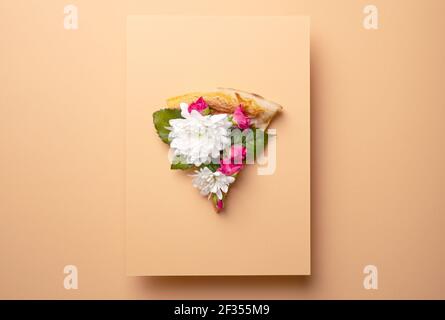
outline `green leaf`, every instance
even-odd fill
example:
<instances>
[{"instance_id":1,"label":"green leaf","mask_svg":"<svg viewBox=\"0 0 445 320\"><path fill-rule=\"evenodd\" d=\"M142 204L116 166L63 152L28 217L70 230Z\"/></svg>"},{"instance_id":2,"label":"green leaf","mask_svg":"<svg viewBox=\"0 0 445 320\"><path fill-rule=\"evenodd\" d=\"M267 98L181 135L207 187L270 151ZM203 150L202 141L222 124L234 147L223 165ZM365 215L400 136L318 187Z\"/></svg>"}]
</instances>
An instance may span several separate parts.
<instances>
[{"instance_id":1,"label":"green leaf","mask_svg":"<svg viewBox=\"0 0 445 320\"><path fill-rule=\"evenodd\" d=\"M253 134L251 134L247 135L245 140L244 143L248 153L254 155L255 160L257 157L257 153L258 151L258 155L262 153L263 153L268 141L268 134L264 132L264 131L260 129L252 128Z\"/></svg>"},{"instance_id":2,"label":"green leaf","mask_svg":"<svg viewBox=\"0 0 445 320\"><path fill-rule=\"evenodd\" d=\"M175 164L171 164L171 167L169 167L173 170L186 170L191 169L195 166L192 164L181 163L177 163Z\"/></svg>"},{"instance_id":3,"label":"green leaf","mask_svg":"<svg viewBox=\"0 0 445 320\"><path fill-rule=\"evenodd\" d=\"M205 116L208 115L212 114L211 113L211 111L209 107L208 107L202 111L201 114Z\"/></svg>"},{"instance_id":4,"label":"green leaf","mask_svg":"<svg viewBox=\"0 0 445 320\"><path fill-rule=\"evenodd\" d=\"M173 160L170 168L173 170L187 170L192 168L194 167L196 167L192 164L187 163L183 157L178 156L173 159Z\"/></svg>"},{"instance_id":5,"label":"green leaf","mask_svg":"<svg viewBox=\"0 0 445 320\"><path fill-rule=\"evenodd\" d=\"M208 164L203 164L199 167L201 168L205 167L209 168L212 172L215 172L220 166L220 164L218 163L214 164L216 163L210 163Z\"/></svg>"},{"instance_id":6,"label":"green leaf","mask_svg":"<svg viewBox=\"0 0 445 320\"><path fill-rule=\"evenodd\" d=\"M166 128L170 126L169 123L170 120L173 119L181 118L181 110L179 109L175 109L165 108L167 109L162 109L153 113L153 122L156 130L158 134L162 141L168 144L171 142L168 140L168 136L170 131Z\"/></svg>"}]
</instances>

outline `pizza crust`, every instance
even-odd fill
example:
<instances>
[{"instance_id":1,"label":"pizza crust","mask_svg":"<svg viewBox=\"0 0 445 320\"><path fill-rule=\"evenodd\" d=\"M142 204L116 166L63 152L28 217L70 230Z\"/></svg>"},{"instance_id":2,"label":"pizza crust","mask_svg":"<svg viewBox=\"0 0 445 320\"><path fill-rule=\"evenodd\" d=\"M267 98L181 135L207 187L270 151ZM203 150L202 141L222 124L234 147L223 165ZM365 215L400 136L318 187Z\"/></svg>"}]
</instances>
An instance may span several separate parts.
<instances>
[{"instance_id":1,"label":"pizza crust","mask_svg":"<svg viewBox=\"0 0 445 320\"><path fill-rule=\"evenodd\" d=\"M201 92L195 92L177 96L167 99L167 106L171 108L179 108L179 103L184 102L189 104L195 101L200 97L203 97L211 109L218 113L226 113L231 114L242 103L244 112L248 115L251 120L251 123L257 128L264 130L266 129L277 112L281 111L283 107L276 103L268 100L257 94L230 88L217 88L216 90Z\"/></svg>"}]
</instances>

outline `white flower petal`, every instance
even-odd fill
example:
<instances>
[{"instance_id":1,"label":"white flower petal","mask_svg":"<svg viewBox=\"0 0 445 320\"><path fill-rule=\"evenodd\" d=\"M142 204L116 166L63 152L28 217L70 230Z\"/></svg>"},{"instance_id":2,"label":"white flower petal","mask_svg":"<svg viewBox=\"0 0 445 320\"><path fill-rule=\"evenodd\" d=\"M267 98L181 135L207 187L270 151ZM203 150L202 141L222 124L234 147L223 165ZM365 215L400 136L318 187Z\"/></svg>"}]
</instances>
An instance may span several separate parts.
<instances>
[{"instance_id":1,"label":"white flower petal","mask_svg":"<svg viewBox=\"0 0 445 320\"><path fill-rule=\"evenodd\" d=\"M180 103L181 113L184 119L173 119L169 121L170 127L169 139L171 140L170 146L176 155L181 156L187 163L191 163L198 166L204 163L209 163L214 159L219 157L221 151L230 145L230 130L231 124L228 120L226 114L212 115L204 116L194 109L190 114L188 111L188 103Z\"/></svg>"},{"instance_id":2,"label":"white flower petal","mask_svg":"<svg viewBox=\"0 0 445 320\"><path fill-rule=\"evenodd\" d=\"M215 114L217 115L213 115L211 118L212 123L215 123L223 120L227 118L227 114Z\"/></svg>"},{"instance_id":3,"label":"white flower petal","mask_svg":"<svg viewBox=\"0 0 445 320\"><path fill-rule=\"evenodd\" d=\"M184 118L190 117L189 116L188 108L190 106L186 103L182 102L180 103L181 115Z\"/></svg>"},{"instance_id":4,"label":"white flower petal","mask_svg":"<svg viewBox=\"0 0 445 320\"><path fill-rule=\"evenodd\" d=\"M220 172L219 171L213 172L206 167L205 167L198 171L194 171L197 173L191 176L195 177L192 182L193 186L199 189L201 194L204 195L214 194L221 200L223 196L223 193L228 193L229 185L236 179L230 176L227 176Z\"/></svg>"}]
</instances>

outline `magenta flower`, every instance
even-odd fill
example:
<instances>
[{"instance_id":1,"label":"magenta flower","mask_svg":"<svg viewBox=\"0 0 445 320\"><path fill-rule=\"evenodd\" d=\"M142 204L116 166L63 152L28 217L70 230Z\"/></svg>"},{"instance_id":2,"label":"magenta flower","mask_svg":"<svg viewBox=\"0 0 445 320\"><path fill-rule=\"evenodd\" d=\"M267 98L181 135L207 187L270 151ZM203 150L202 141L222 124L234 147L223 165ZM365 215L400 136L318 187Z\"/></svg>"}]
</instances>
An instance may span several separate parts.
<instances>
[{"instance_id":1,"label":"magenta flower","mask_svg":"<svg viewBox=\"0 0 445 320\"><path fill-rule=\"evenodd\" d=\"M237 173L242 169L243 165L241 164L231 164L233 163L224 164L222 163L218 169L218 171L222 172L225 175L229 176L233 175Z\"/></svg>"},{"instance_id":2,"label":"magenta flower","mask_svg":"<svg viewBox=\"0 0 445 320\"><path fill-rule=\"evenodd\" d=\"M217 211L218 212L223 209L224 205L223 200L218 200L216 205Z\"/></svg>"},{"instance_id":3,"label":"magenta flower","mask_svg":"<svg viewBox=\"0 0 445 320\"><path fill-rule=\"evenodd\" d=\"M243 109L242 105L239 105L235 110L233 114L233 120L235 121L239 128L244 130L245 129L249 128L250 124L250 120L244 112Z\"/></svg>"},{"instance_id":4,"label":"magenta flower","mask_svg":"<svg viewBox=\"0 0 445 320\"><path fill-rule=\"evenodd\" d=\"M230 158L231 162L238 164L242 163L242 160L244 160L246 156L247 151L246 147L245 147L241 145L234 145L231 147Z\"/></svg>"},{"instance_id":5,"label":"magenta flower","mask_svg":"<svg viewBox=\"0 0 445 320\"><path fill-rule=\"evenodd\" d=\"M195 110L201 113L206 109L208 108L208 104L207 103L203 98L204 97L201 97L194 102L189 105L188 109L189 113L193 110Z\"/></svg>"},{"instance_id":6,"label":"magenta flower","mask_svg":"<svg viewBox=\"0 0 445 320\"><path fill-rule=\"evenodd\" d=\"M225 175L231 176L239 172L243 167L243 160L245 159L247 151L245 147L236 145L231 147L230 157L222 159L220 162L220 166L217 170L221 172Z\"/></svg>"}]
</instances>

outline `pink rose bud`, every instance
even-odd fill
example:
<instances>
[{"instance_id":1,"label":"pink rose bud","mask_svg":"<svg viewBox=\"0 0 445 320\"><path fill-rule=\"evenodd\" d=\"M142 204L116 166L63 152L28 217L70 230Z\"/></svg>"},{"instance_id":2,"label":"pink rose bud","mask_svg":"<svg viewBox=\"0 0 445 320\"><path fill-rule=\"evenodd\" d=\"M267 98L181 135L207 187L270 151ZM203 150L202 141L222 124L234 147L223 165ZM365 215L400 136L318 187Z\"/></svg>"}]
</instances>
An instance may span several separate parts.
<instances>
[{"instance_id":1,"label":"pink rose bud","mask_svg":"<svg viewBox=\"0 0 445 320\"><path fill-rule=\"evenodd\" d=\"M246 147L245 147L241 145L234 145L231 148L231 152L230 157L232 161L233 162L238 164L243 162L241 161L244 160L246 156L247 151Z\"/></svg>"},{"instance_id":2,"label":"pink rose bud","mask_svg":"<svg viewBox=\"0 0 445 320\"><path fill-rule=\"evenodd\" d=\"M244 112L241 104L235 110L233 114L233 119L236 123L240 129L245 129L249 128L250 124L250 120Z\"/></svg>"},{"instance_id":3,"label":"pink rose bud","mask_svg":"<svg viewBox=\"0 0 445 320\"><path fill-rule=\"evenodd\" d=\"M208 104L207 103L203 98L204 97L200 97L199 99L189 105L188 110L190 112L193 110L195 110L201 113L203 111L208 108Z\"/></svg>"},{"instance_id":4,"label":"pink rose bud","mask_svg":"<svg viewBox=\"0 0 445 320\"><path fill-rule=\"evenodd\" d=\"M225 175L229 176L233 175L237 173L242 169L243 165L241 164L238 165L230 163L226 164L222 163L218 169L218 171L222 172Z\"/></svg>"},{"instance_id":5,"label":"pink rose bud","mask_svg":"<svg viewBox=\"0 0 445 320\"><path fill-rule=\"evenodd\" d=\"M223 209L224 206L223 201L224 200L218 200L217 203L216 208L217 206L217 210L218 212Z\"/></svg>"},{"instance_id":6,"label":"pink rose bud","mask_svg":"<svg viewBox=\"0 0 445 320\"><path fill-rule=\"evenodd\" d=\"M220 162L220 168L218 168L218 172L219 171L226 175L232 175L238 173L243 167L243 160L244 160L246 156L247 150L245 147L239 145L235 145L231 147L230 157L222 159Z\"/></svg>"}]
</instances>

